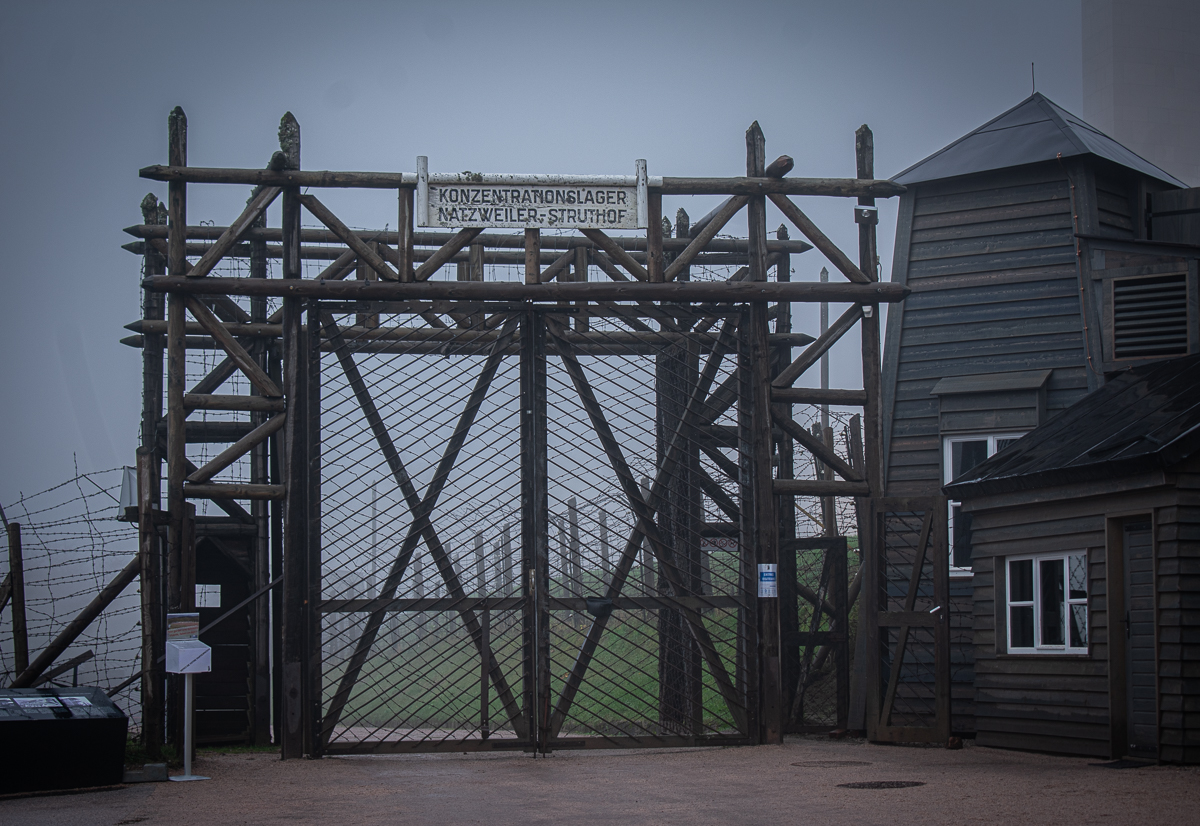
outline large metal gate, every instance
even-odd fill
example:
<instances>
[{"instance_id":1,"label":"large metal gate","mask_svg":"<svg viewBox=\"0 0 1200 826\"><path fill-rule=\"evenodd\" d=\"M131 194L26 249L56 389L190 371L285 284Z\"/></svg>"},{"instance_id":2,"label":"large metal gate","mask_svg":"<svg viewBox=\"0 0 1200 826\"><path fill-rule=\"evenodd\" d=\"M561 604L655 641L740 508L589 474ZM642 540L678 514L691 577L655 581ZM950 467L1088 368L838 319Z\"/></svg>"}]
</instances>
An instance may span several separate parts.
<instances>
[{"instance_id":1,"label":"large metal gate","mask_svg":"<svg viewBox=\"0 0 1200 826\"><path fill-rule=\"evenodd\" d=\"M631 335L594 308L582 318L567 308L533 309L501 305L464 306L459 328L448 329L423 322L419 306L309 305L313 378L321 401L320 740L325 753L642 746L750 742L755 634L753 560L740 550L738 329L742 308L710 305L680 333L662 309L620 308L625 323L648 311L662 331ZM390 315L386 340L377 334L375 311Z\"/></svg>"}]
</instances>

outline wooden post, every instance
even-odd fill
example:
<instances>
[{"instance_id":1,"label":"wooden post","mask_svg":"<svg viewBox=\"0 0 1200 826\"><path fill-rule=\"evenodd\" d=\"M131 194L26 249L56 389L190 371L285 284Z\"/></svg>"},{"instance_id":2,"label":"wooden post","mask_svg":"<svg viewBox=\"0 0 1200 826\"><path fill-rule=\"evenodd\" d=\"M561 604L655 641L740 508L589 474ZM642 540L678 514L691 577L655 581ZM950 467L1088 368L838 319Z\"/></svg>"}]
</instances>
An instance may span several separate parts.
<instances>
[{"instance_id":1,"label":"wooden post","mask_svg":"<svg viewBox=\"0 0 1200 826\"><path fill-rule=\"evenodd\" d=\"M283 518L282 671L282 759L302 758L304 751L305 687L304 683L305 601L308 589L307 564L307 429L305 419L305 355L302 299L286 296L283 300L283 389L289 408L284 434L282 472L286 489ZM300 236L301 203L298 186L284 188L282 196L282 275L284 279L297 280L301 279Z\"/></svg>"},{"instance_id":2,"label":"wooden post","mask_svg":"<svg viewBox=\"0 0 1200 826\"><path fill-rule=\"evenodd\" d=\"M252 650L251 737L254 745L268 745L271 741L271 628L270 599L265 597L254 601L252 608L251 639ZM254 551L252 561L254 591L262 589L271 581L270 510L272 503L257 498L249 503L255 526ZM271 480L268 448L272 438L253 446L250 456L251 484L269 484ZM267 243L263 240L250 240L250 278L267 278ZM259 367L269 374L269 348L267 340L257 340L252 345L251 353ZM251 297L251 321L264 324L268 318L265 298ZM266 422L267 414L255 411L251 416L252 425L257 428ZM255 223L255 227L266 228L265 212ZM251 384L251 395L259 395L260 391Z\"/></svg>"},{"instance_id":3,"label":"wooden post","mask_svg":"<svg viewBox=\"0 0 1200 826\"><path fill-rule=\"evenodd\" d=\"M821 390L829 390L829 355L826 351L821 357L820 364L820 370ZM820 331L823 335L829 330L829 303L823 301L820 305ZM823 428L829 428L829 404L821 404L821 424ZM822 267L820 274L820 283L828 283L829 273L827 267Z\"/></svg>"},{"instance_id":4,"label":"wooden post","mask_svg":"<svg viewBox=\"0 0 1200 826\"><path fill-rule=\"evenodd\" d=\"M137 450L137 469L139 532L139 553L141 561L141 584L140 593L142 636L141 659L142 663L141 686L142 720L141 732L143 746L149 757L156 758L160 756L164 738L164 671L158 659L165 650L165 616L163 612L161 550L158 528L155 523L155 495L158 484L158 461L155 450L147 445Z\"/></svg>"},{"instance_id":5,"label":"wooden post","mask_svg":"<svg viewBox=\"0 0 1200 826\"><path fill-rule=\"evenodd\" d=\"M862 334L863 382L868 399L864 407L864 443L867 480L874 498L884 496L881 447L882 443L880 331L878 305L863 304ZM873 280L877 278L876 223L872 221L860 221L859 228L860 269ZM856 161L858 178L869 179L873 176L873 134L865 124L856 131ZM861 197L857 200L860 206L875 206L875 198Z\"/></svg>"},{"instance_id":6,"label":"wooden post","mask_svg":"<svg viewBox=\"0 0 1200 826\"><path fill-rule=\"evenodd\" d=\"M307 307L307 331L303 341L304 395L295 407L302 407L305 427L306 520L305 531L305 562L306 588L303 601L305 659L303 664L304 690L303 743L305 755L321 757L322 641L320 615L316 609L321 593L322 525L321 472L321 374L320 347L322 323L319 303L310 300Z\"/></svg>"},{"instance_id":7,"label":"wooden post","mask_svg":"<svg viewBox=\"0 0 1200 826\"><path fill-rule=\"evenodd\" d=\"M413 270L414 252L413 248L414 232L414 190L410 187L403 187L399 189L398 230L399 279L403 282L413 281Z\"/></svg>"},{"instance_id":8,"label":"wooden post","mask_svg":"<svg viewBox=\"0 0 1200 826\"><path fill-rule=\"evenodd\" d=\"M572 281L582 283L588 281L588 248L578 244L574 249L574 258L572 276ZM574 320L574 327L577 332L587 332L590 328L589 318L586 312L586 302L577 302L575 306L577 311Z\"/></svg>"},{"instance_id":9,"label":"wooden post","mask_svg":"<svg viewBox=\"0 0 1200 826\"><path fill-rule=\"evenodd\" d=\"M12 522L7 525L7 534L9 555L14 663L14 675L20 675L28 669L29 665L25 596L21 539L21 523Z\"/></svg>"},{"instance_id":10,"label":"wooden post","mask_svg":"<svg viewBox=\"0 0 1200 826\"><path fill-rule=\"evenodd\" d=\"M525 284L540 284L540 230L536 228L528 228L524 230L525 245Z\"/></svg>"},{"instance_id":11,"label":"wooden post","mask_svg":"<svg viewBox=\"0 0 1200 826\"><path fill-rule=\"evenodd\" d=\"M861 509L866 511L868 518L859 520L859 539L863 562L860 617L865 617L867 676L879 653L880 642L877 622L872 621L878 612L879 580L881 573L877 535L879 526L873 503L885 494L882 473L882 437L880 332L877 305L864 304L861 322L863 385L866 396L863 418L864 477L868 483L870 496ZM859 265L862 272L872 279L876 278L875 223L859 221ZM856 173L859 178L869 178L873 173L873 135L865 124L856 131ZM864 724L869 738L874 736L880 710L879 686L866 679ZM874 206L874 198L859 197L859 206Z\"/></svg>"},{"instance_id":12,"label":"wooden post","mask_svg":"<svg viewBox=\"0 0 1200 826\"><path fill-rule=\"evenodd\" d=\"M757 565L778 565L778 526L773 488L773 441L770 411L770 362L768 305L765 300L750 303L749 331L752 452L754 499L754 531ZM783 713L779 601L777 597L759 598L759 625L761 637L761 710L760 736L763 743L781 743L783 734ZM766 256L765 196L752 196L747 206L751 281L767 281ZM756 121L747 132L747 176L762 177L765 172L765 138Z\"/></svg>"},{"instance_id":13,"label":"wooden post","mask_svg":"<svg viewBox=\"0 0 1200 826\"><path fill-rule=\"evenodd\" d=\"M549 615L549 541L547 474L548 465L546 409L547 397L546 374L546 336L544 315L530 310L524 316L520 354L521 392L521 442L522 572L520 588L524 596L523 627L525 650L533 652L533 657L523 657L525 704L529 717L529 731L536 749L547 754L551 722L551 680Z\"/></svg>"},{"instance_id":14,"label":"wooden post","mask_svg":"<svg viewBox=\"0 0 1200 826\"><path fill-rule=\"evenodd\" d=\"M168 597L169 610L181 610L183 605L181 566L184 539L183 484L186 473L186 459L185 410L182 404L186 378L185 311L183 294L168 294L167 373L168 484L167 488L169 521L169 578L171 587ZM170 181L168 187L168 273L173 276L186 275L186 182ZM182 108L177 106L168 117L169 165L185 167L187 163L187 118Z\"/></svg>"},{"instance_id":15,"label":"wooden post","mask_svg":"<svg viewBox=\"0 0 1200 826\"><path fill-rule=\"evenodd\" d=\"M273 735L272 744L282 747L283 737L283 608L282 589L277 589L272 595L270 602L271 620L271 715ZM283 573L283 517L286 503L278 499L270 501L270 568L271 582ZM286 428L275 433L269 440L268 467L271 485L283 485L283 458ZM277 386L283 387L282 355L280 342L275 342L268 348L267 361L268 373Z\"/></svg>"},{"instance_id":16,"label":"wooden post","mask_svg":"<svg viewBox=\"0 0 1200 826\"><path fill-rule=\"evenodd\" d=\"M185 275L186 265L186 181L174 180L168 183L168 203L169 215L168 238L168 263L169 273L174 276ZM171 112L168 119L169 145L169 165L177 167L187 167L187 118L182 108L177 106Z\"/></svg>"},{"instance_id":17,"label":"wooden post","mask_svg":"<svg viewBox=\"0 0 1200 826\"><path fill-rule=\"evenodd\" d=\"M780 546L777 572L778 576L781 648L781 684L785 726L791 724L790 713L794 703L794 695L801 668L799 646L786 641L792 639L791 634L799 631L796 583L796 552L784 543L796 537L795 495L785 494L777 498ZM778 443L778 479L795 479L795 457L794 440L784 432ZM775 334L787 334L792 332L791 306L789 302L782 302L776 306ZM772 354L772 377L792 362L792 348L785 343L774 347ZM776 282L790 282L790 255L782 252L776 265ZM781 224L776 231L777 240L789 240L788 226ZM774 403L783 408L789 418L792 414L792 404L786 401Z\"/></svg>"},{"instance_id":18,"label":"wooden post","mask_svg":"<svg viewBox=\"0 0 1200 826\"><path fill-rule=\"evenodd\" d=\"M647 228L647 266L648 280L652 282L660 282L664 280L662 208L662 196L661 191L655 190L648 193Z\"/></svg>"},{"instance_id":19,"label":"wooden post","mask_svg":"<svg viewBox=\"0 0 1200 826\"><path fill-rule=\"evenodd\" d=\"M480 283L484 281L484 265L485 245L480 243L470 245L468 252L468 281ZM470 316L469 325L476 328L481 328L485 321L485 314L477 313Z\"/></svg>"}]
</instances>

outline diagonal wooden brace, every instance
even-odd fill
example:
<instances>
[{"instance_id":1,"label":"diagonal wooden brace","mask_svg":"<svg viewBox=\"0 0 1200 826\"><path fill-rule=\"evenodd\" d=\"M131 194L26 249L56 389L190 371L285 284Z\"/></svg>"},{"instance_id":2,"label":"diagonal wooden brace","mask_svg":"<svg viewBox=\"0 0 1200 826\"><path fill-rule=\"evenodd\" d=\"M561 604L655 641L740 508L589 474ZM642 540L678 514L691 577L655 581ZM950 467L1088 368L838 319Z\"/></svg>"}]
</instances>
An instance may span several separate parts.
<instances>
[{"instance_id":1,"label":"diagonal wooden brace","mask_svg":"<svg viewBox=\"0 0 1200 826\"><path fill-rule=\"evenodd\" d=\"M732 217L748 203L749 198L745 196L737 196L728 200L719 212L672 262L664 272L664 281L673 281L708 244Z\"/></svg>"},{"instance_id":2,"label":"diagonal wooden brace","mask_svg":"<svg viewBox=\"0 0 1200 826\"><path fill-rule=\"evenodd\" d=\"M586 228L579 231L606 253L610 258L623 267L635 278L640 281L649 281L649 275L645 268L640 265L628 252L618 245L616 241L599 229L590 229Z\"/></svg>"},{"instance_id":3,"label":"diagonal wooden brace","mask_svg":"<svg viewBox=\"0 0 1200 826\"><path fill-rule=\"evenodd\" d=\"M813 244L840 271L850 280L857 283L870 283L877 280L868 276L847 257L786 195L778 194L767 195L783 213Z\"/></svg>"},{"instance_id":4,"label":"diagonal wooden brace","mask_svg":"<svg viewBox=\"0 0 1200 826\"><path fill-rule=\"evenodd\" d=\"M772 417L782 430L802 445L819 460L836 471L843 478L850 481L863 481L863 476L821 441L792 419L784 405L772 404L771 409Z\"/></svg>"},{"instance_id":5,"label":"diagonal wooden brace","mask_svg":"<svg viewBox=\"0 0 1200 826\"><path fill-rule=\"evenodd\" d=\"M313 195L303 194L299 196L301 202L310 213L324 224L355 253L357 257L373 269L385 280L398 281L399 276L379 255L374 249L351 230Z\"/></svg>"},{"instance_id":6,"label":"diagonal wooden brace","mask_svg":"<svg viewBox=\"0 0 1200 826\"><path fill-rule=\"evenodd\" d=\"M413 274L413 280L419 282L426 281L456 254L471 243L484 229L476 227L462 229L441 247L432 254Z\"/></svg>"},{"instance_id":7,"label":"diagonal wooden brace","mask_svg":"<svg viewBox=\"0 0 1200 826\"><path fill-rule=\"evenodd\" d=\"M860 305L854 305L845 312L823 333L804 350L788 367L784 368L772 382L772 388L790 387L795 380L820 359L861 317L862 309Z\"/></svg>"},{"instance_id":8,"label":"diagonal wooden brace","mask_svg":"<svg viewBox=\"0 0 1200 826\"><path fill-rule=\"evenodd\" d=\"M185 295L185 303L189 312L225 351L233 362L259 390L264 395L270 397L279 397L283 395L281 390L262 369L248 352L232 336L210 310L194 295Z\"/></svg>"},{"instance_id":9,"label":"diagonal wooden brace","mask_svg":"<svg viewBox=\"0 0 1200 826\"><path fill-rule=\"evenodd\" d=\"M880 724L885 726L890 724L890 718L900 680L904 657L910 632L910 625L904 623L900 629L888 679L886 692L879 718ZM932 509L928 509L925 514L919 539L905 602L905 612L913 612L918 594L920 581L932 528L934 513Z\"/></svg>"},{"instance_id":10,"label":"diagonal wooden brace","mask_svg":"<svg viewBox=\"0 0 1200 826\"><path fill-rule=\"evenodd\" d=\"M252 226L279 194L283 190L279 187L265 187L252 198L243 212L238 218L185 274L190 277L205 277L221 259L233 248L244 232Z\"/></svg>"},{"instance_id":11,"label":"diagonal wooden brace","mask_svg":"<svg viewBox=\"0 0 1200 826\"><path fill-rule=\"evenodd\" d=\"M202 467L191 473L184 481L190 483L201 483L209 480L255 446L281 429L286 422L286 413L281 413L271 418L251 431Z\"/></svg>"}]
</instances>

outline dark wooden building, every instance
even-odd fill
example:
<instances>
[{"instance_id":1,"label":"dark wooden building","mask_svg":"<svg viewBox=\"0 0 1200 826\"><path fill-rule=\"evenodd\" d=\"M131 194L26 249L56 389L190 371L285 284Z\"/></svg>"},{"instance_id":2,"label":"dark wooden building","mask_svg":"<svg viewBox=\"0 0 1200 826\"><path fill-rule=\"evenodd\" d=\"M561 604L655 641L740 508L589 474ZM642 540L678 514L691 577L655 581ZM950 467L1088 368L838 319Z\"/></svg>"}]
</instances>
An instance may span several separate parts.
<instances>
[{"instance_id":1,"label":"dark wooden building","mask_svg":"<svg viewBox=\"0 0 1200 826\"><path fill-rule=\"evenodd\" d=\"M1174 762L1200 762L1200 356L1189 356L1130 368L946 488L970 518L974 590L975 720L980 744L1097 756L1157 758Z\"/></svg>"},{"instance_id":2,"label":"dark wooden building","mask_svg":"<svg viewBox=\"0 0 1200 826\"><path fill-rule=\"evenodd\" d=\"M1186 240L1187 226L1174 202L1162 219L1150 217L1158 198L1176 198L1182 183L1036 93L1018 105L892 179L909 187L900 202L892 278L914 290L904 304L888 313L883 371L884 432L887 491L890 496L938 495L943 485L1102 386L1110 373L1146 361L1197 352L1196 249L1171 242ZM952 729L968 735L976 729L974 699L976 674L971 544L964 539L967 521L950 505L951 552Z\"/></svg>"}]
</instances>

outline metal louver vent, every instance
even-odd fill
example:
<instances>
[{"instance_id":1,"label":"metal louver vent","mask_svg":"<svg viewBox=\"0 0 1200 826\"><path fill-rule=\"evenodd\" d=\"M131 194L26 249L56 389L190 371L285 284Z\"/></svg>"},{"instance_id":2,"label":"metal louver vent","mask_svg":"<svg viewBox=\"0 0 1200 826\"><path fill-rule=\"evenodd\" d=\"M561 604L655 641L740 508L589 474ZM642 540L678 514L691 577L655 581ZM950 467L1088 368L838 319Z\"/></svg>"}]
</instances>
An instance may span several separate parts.
<instances>
[{"instance_id":1,"label":"metal louver vent","mask_svg":"<svg viewBox=\"0 0 1200 826\"><path fill-rule=\"evenodd\" d=\"M1184 355L1188 352L1187 285L1185 272L1148 278L1120 279L1113 282L1114 355L1116 359L1146 358Z\"/></svg>"}]
</instances>

